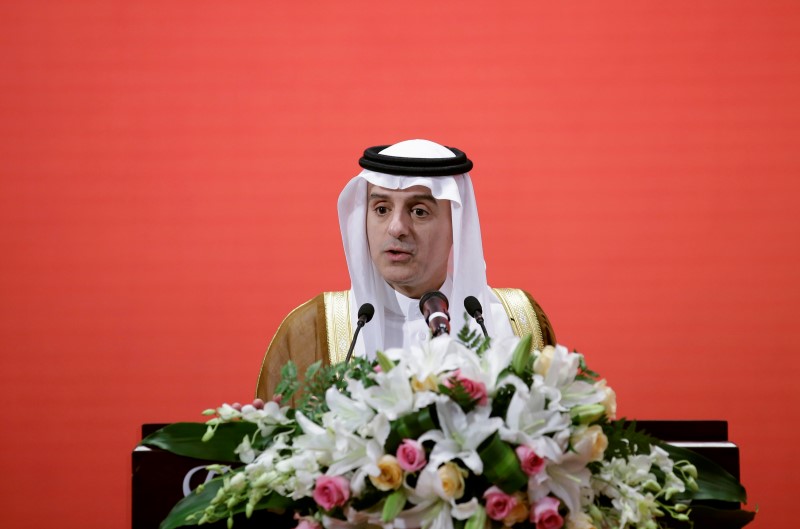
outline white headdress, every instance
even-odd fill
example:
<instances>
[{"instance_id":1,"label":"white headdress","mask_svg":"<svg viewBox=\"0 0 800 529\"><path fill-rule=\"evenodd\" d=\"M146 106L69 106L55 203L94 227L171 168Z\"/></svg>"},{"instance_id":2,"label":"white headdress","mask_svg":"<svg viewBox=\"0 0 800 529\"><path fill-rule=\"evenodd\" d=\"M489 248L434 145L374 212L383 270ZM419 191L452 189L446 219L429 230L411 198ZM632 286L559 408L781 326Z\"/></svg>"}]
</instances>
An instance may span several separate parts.
<instances>
[{"instance_id":1,"label":"white headdress","mask_svg":"<svg viewBox=\"0 0 800 529\"><path fill-rule=\"evenodd\" d=\"M477 297L485 308L493 297L487 285L478 212L469 173L446 176L402 176L365 169L346 185L339 197L338 208L340 227L352 285L351 298L351 321L356 322L358 307L364 303L372 303L376 309L373 321L362 329L364 351L384 350L384 308L397 304L393 291L384 280L371 260L366 233L367 183L388 189L404 189L414 186L423 186L429 189L434 198L451 201L453 233L453 245L448 264L448 276L452 283L450 295L451 334L456 334L464 324L464 299L471 295ZM404 141L380 150L378 154L401 158L432 159L455 158L456 154L446 147L430 141L417 139ZM489 334L493 336L493 323L488 309L484 313Z\"/></svg>"}]
</instances>

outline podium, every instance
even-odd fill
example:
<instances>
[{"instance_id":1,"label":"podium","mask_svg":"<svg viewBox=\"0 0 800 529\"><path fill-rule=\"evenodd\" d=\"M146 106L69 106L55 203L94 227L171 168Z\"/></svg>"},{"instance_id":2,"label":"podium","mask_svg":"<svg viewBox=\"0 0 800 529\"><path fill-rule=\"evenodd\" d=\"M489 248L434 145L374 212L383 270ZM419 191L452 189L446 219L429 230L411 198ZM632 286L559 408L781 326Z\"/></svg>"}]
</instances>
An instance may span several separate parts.
<instances>
[{"instance_id":1,"label":"podium","mask_svg":"<svg viewBox=\"0 0 800 529\"><path fill-rule=\"evenodd\" d=\"M214 477L204 468L212 462L180 456L155 448L139 446L132 452L132 529L156 529L177 502L201 483ZM637 421L638 428L672 445L690 449L717 463L735 477L739 479L739 448L728 440L727 421L711 420L706 421ZM239 529L266 527L274 529L288 529L297 525L290 512L280 515L258 510L249 520L242 516L236 518L234 528ZM146 424L142 426L142 438L164 426L163 424ZM737 508L739 504L704 503L719 508L729 507ZM223 520L214 524L204 525L210 528L226 528L227 523ZM705 502L693 502L700 505Z\"/></svg>"}]
</instances>

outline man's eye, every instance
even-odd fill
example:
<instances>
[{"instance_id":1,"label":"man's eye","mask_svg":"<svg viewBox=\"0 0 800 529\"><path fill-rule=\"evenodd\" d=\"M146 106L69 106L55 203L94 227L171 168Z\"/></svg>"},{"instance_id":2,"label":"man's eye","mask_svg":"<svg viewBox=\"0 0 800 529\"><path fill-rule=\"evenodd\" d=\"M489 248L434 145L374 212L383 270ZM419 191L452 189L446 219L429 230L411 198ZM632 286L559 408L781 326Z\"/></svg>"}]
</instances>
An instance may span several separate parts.
<instances>
[{"instance_id":1,"label":"man's eye","mask_svg":"<svg viewBox=\"0 0 800 529\"><path fill-rule=\"evenodd\" d=\"M388 209L384 206L377 206L375 209L376 213L380 215L383 215L387 213L388 211Z\"/></svg>"},{"instance_id":2,"label":"man's eye","mask_svg":"<svg viewBox=\"0 0 800 529\"><path fill-rule=\"evenodd\" d=\"M417 217L424 217L428 215L429 213L425 210L420 208L416 208L412 210L412 213Z\"/></svg>"}]
</instances>

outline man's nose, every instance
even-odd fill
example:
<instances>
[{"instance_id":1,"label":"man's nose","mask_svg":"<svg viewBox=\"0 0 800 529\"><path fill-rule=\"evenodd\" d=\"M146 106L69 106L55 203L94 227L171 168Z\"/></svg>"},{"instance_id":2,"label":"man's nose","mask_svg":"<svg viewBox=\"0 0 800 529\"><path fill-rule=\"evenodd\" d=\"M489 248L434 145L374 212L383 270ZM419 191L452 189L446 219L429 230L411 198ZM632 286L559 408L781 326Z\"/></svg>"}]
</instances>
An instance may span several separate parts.
<instances>
[{"instance_id":1,"label":"man's nose","mask_svg":"<svg viewBox=\"0 0 800 529\"><path fill-rule=\"evenodd\" d=\"M388 232L391 237L398 239L408 234L410 225L410 216L401 210L397 210L392 213L388 227Z\"/></svg>"}]
</instances>

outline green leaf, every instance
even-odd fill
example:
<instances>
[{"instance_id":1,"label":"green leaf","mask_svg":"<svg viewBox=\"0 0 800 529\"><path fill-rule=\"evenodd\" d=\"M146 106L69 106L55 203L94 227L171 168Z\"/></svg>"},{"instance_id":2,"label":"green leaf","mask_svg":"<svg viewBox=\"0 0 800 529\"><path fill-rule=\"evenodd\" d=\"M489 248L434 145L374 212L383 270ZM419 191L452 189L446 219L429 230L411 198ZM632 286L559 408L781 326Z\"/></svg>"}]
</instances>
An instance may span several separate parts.
<instances>
[{"instance_id":1,"label":"green leaf","mask_svg":"<svg viewBox=\"0 0 800 529\"><path fill-rule=\"evenodd\" d=\"M200 459L219 462L240 463L239 457L234 451L246 435L251 436L258 429L254 423L242 422L220 424L212 438L206 442L202 442L201 439L206 431L207 427L204 423L175 423L162 428L142 440L141 444L160 448L178 455Z\"/></svg>"},{"instance_id":2,"label":"green leaf","mask_svg":"<svg viewBox=\"0 0 800 529\"><path fill-rule=\"evenodd\" d=\"M570 415L573 423L585 425L596 422L605 415L605 407L601 404L581 404L570 409Z\"/></svg>"},{"instance_id":3,"label":"green leaf","mask_svg":"<svg viewBox=\"0 0 800 529\"><path fill-rule=\"evenodd\" d=\"M637 453L646 453L650 451L650 446L656 444L660 444L660 441L643 431L638 430L636 421L628 421L623 418L615 421L602 423L603 430L608 439L608 447L606 451L607 456L611 455L624 458Z\"/></svg>"},{"instance_id":4,"label":"green leaf","mask_svg":"<svg viewBox=\"0 0 800 529\"><path fill-rule=\"evenodd\" d=\"M160 529L173 529L184 526L197 525L202 516L204 511L210 504L223 484L223 477L218 477L206 483L200 490L196 490L178 502L160 525ZM295 503L290 499L273 492L263 497L254 508L254 510L266 509L277 512L293 507ZM243 513L248 502L244 501L233 509L233 514ZM191 521L186 518L193 514L197 514Z\"/></svg>"},{"instance_id":5,"label":"green leaf","mask_svg":"<svg viewBox=\"0 0 800 529\"><path fill-rule=\"evenodd\" d=\"M406 503L407 496L403 489L400 489L395 491L386 498L382 512L381 518L383 522L388 522L394 520L404 507Z\"/></svg>"},{"instance_id":6,"label":"green leaf","mask_svg":"<svg viewBox=\"0 0 800 529\"><path fill-rule=\"evenodd\" d=\"M696 528L712 527L716 529L739 529L745 526L755 518L755 513L740 509L717 509L712 507L701 505L692 505L690 518L694 523Z\"/></svg>"},{"instance_id":7,"label":"green leaf","mask_svg":"<svg viewBox=\"0 0 800 529\"><path fill-rule=\"evenodd\" d=\"M697 453L684 448L661 443L661 447L666 450L674 461L687 460L696 467L698 474L697 482L699 490L690 496L695 500L716 500L741 503L746 503L746 491L737 479L716 463Z\"/></svg>"},{"instance_id":8,"label":"green leaf","mask_svg":"<svg viewBox=\"0 0 800 529\"><path fill-rule=\"evenodd\" d=\"M385 373L389 373L395 366L394 362L393 362L380 351L376 352L377 359L382 371Z\"/></svg>"},{"instance_id":9,"label":"green leaf","mask_svg":"<svg viewBox=\"0 0 800 529\"><path fill-rule=\"evenodd\" d=\"M281 395L282 401L288 403L299 387L298 374L296 365L290 360L284 364L280 371L281 377L279 382L274 392L275 395Z\"/></svg>"},{"instance_id":10,"label":"green leaf","mask_svg":"<svg viewBox=\"0 0 800 529\"><path fill-rule=\"evenodd\" d=\"M404 438L416 439L425 432L439 428L438 427L435 409L432 405L417 412L400 417L391 423L390 433L385 445L386 453L394 453Z\"/></svg>"},{"instance_id":11,"label":"green leaf","mask_svg":"<svg viewBox=\"0 0 800 529\"><path fill-rule=\"evenodd\" d=\"M508 494L512 493L523 488L528 482L528 478L522 470L514 450L495 433L489 440L484 442L478 450L478 454L484 465L484 474L488 480Z\"/></svg>"},{"instance_id":12,"label":"green leaf","mask_svg":"<svg viewBox=\"0 0 800 529\"><path fill-rule=\"evenodd\" d=\"M519 341L513 352L511 364L513 371L519 376L523 376L526 371L530 368L532 357L530 350L532 338L530 334L527 334Z\"/></svg>"},{"instance_id":13,"label":"green leaf","mask_svg":"<svg viewBox=\"0 0 800 529\"><path fill-rule=\"evenodd\" d=\"M479 504L476 510L473 514L467 521L464 529L483 529L486 525L486 513L484 507Z\"/></svg>"},{"instance_id":14,"label":"green leaf","mask_svg":"<svg viewBox=\"0 0 800 529\"><path fill-rule=\"evenodd\" d=\"M200 489L194 491L176 504L165 519L160 525L160 529L172 529L183 526L190 525L197 525L201 517L204 510L210 503L223 483L221 478L217 478L208 482ZM196 515L193 520L187 520L187 517L193 514Z\"/></svg>"}]
</instances>

